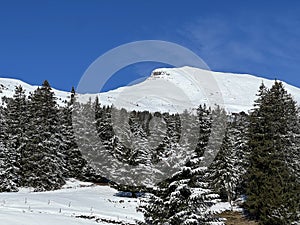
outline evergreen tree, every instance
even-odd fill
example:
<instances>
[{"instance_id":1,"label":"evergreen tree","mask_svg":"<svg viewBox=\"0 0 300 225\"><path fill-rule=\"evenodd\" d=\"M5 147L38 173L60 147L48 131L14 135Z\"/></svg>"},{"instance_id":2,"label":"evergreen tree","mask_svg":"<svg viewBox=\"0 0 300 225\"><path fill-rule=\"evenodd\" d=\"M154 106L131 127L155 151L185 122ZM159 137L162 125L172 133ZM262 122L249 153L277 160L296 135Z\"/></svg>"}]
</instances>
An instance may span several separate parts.
<instances>
[{"instance_id":1,"label":"evergreen tree","mask_svg":"<svg viewBox=\"0 0 300 225\"><path fill-rule=\"evenodd\" d=\"M181 122L179 114L173 114L165 113L161 114L156 112L153 117L156 118L156 122L160 123L158 125L159 129L153 130L150 139L150 143L153 143L152 146L154 149L152 156L152 162L157 163L164 159L172 157L175 154L179 158L180 151L179 147L181 135Z\"/></svg>"},{"instance_id":2,"label":"evergreen tree","mask_svg":"<svg viewBox=\"0 0 300 225\"><path fill-rule=\"evenodd\" d=\"M114 132L116 136L114 152L118 159L131 165L135 165L146 164L147 161L149 161L151 152L147 143L148 142L147 138L147 134L146 130L142 126L143 121L140 121L139 114L135 110L129 113L124 109L119 110L114 108L113 119Z\"/></svg>"},{"instance_id":3,"label":"evergreen tree","mask_svg":"<svg viewBox=\"0 0 300 225\"><path fill-rule=\"evenodd\" d=\"M139 209L144 213L145 219L145 223L140 222L140 224L150 224L161 225L166 224L175 225L188 224L192 225L203 224L209 224L212 222L216 222L219 220L214 215L210 214L208 209L212 206L218 197L218 195L213 193L209 187L208 183L204 179L207 168L202 166L203 157L207 147L209 139L208 137L210 132L210 117L208 112L201 107L202 112L198 113L197 129L195 130L193 125L184 123L184 129L201 134L197 139L197 143L190 158L183 167L170 178L160 183L145 201ZM183 147L180 151L184 151L187 146L188 139L194 140L194 137L184 136L181 142ZM189 120L189 116L186 111L182 116L182 120Z\"/></svg>"},{"instance_id":4,"label":"evergreen tree","mask_svg":"<svg viewBox=\"0 0 300 225\"><path fill-rule=\"evenodd\" d=\"M80 103L75 100L72 109L72 120L74 135L81 157L75 158L75 161L83 159L82 163L78 164L79 167L84 165L82 168L82 179L95 182L107 182L107 179L99 175L99 168L102 168L104 161L102 155L98 153L104 152L105 147L102 143L97 131L100 118L97 118L102 116L100 112L102 109L100 105L98 97L97 96L93 104L91 98L85 103ZM73 155L78 156L76 149Z\"/></svg>"},{"instance_id":5,"label":"evergreen tree","mask_svg":"<svg viewBox=\"0 0 300 225\"><path fill-rule=\"evenodd\" d=\"M28 103L25 94L25 90L23 90L22 86L18 86L15 88L15 92L12 98L8 98L6 101L7 103L5 111L5 132L7 136L7 142L12 148L17 149L25 142L26 138L24 135L26 130L26 126L28 121L27 107Z\"/></svg>"},{"instance_id":6,"label":"evergreen tree","mask_svg":"<svg viewBox=\"0 0 300 225\"><path fill-rule=\"evenodd\" d=\"M212 187L219 193L222 199L226 199L232 207L232 202L236 196L235 195L235 191L237 183L239 182L237 172L237 168L235 168L235 163L236 159L234 156L232 142L230 138L228 132L226 134L219 152L213 163L210 167L210 171L209 176L212 181L211 182Z\"/></svg>"},{"instance_id":7,"label":"evergreen tree","mask_svg":"<svg viewBox=\"0 0 300 225\"><path fill-rule=\"evenodd\" d=\"M290 95L288 95L281 82L276 81L270 90L267 90L264 85L260 87L255 107L250 116L249 135L249 146L251 151L250 160L250 166L247 175L246 191L247 197L245 206L250 216L260 221L260 224L267 225L279 225L292 224L297 218L297 213L299 213L299 195L300 191L299 187L299 183L296 182L294 174L291 174L288 163L286 159L287 150L290 149L290 145L291 141L287 135L292 127L288 126L299 121L293 121L296 106Z\"/></svg>"},{"instance_id":8,"label":"evergreen tree","mask_svg":"<svg viewBox=\"0 0 300 225\"><path fill-rule=\"evenodd\" d=\"M5 111L4 107L0 106L0 140L3 142L4 141L6 137L5 128Z\"/></svg>"},{"instance_id":9,"label":"evergreen tree","mask_svg":"<svg viewBox=\"0 0 300 225\"><path fill-rule=\"evenodd\" d=\"M248 156L247 137L247 116L244 112L239 114L235 114L227 118L229 119L227 129L220 150L217 155L214 161L209 168L208 179L215 191L221 196L222 200L227 200L232 206L232 201L236 199L240 193L242 195L241 185L243 182L243 178L245 173L248 166L248 162L249 154Z\"/></svg>"},{"instance_id":10,"label":"evergreen tree","mask_svg":"<svg viewBox=\"0 0 300 225\"><path fill-rule=\"evenodd\" d=\"M205 170L193 169L190 167L183 167L178 173L174 174L171 178L166 181L161 183L159 188L156 189L145 201L141 206L140 209L144 214L145 219L145 223L140 222L140 224L144 224L163 225L163 224L178 225L184 224L189 225L208 224L219 221L217 217L210 213L208 209L213 205L215 200L219 196L212 192L207 183L200 180L205 175Z\"/></svg>"},{"instance_id":11,"label":"evergreen tree","mask_svg":"<svg viewBox=\"0 0 300 225\"><path fill-rule=\"evenodd\" d=\"M200 105L197 110L197 114L199 122L197 124L199 128L198 129L197 135L199 136L198 138L198 142L196 150L197 155L202 155L208 150L207 147L211 133L212 119L212 113L211 109L206 107L206 105Z\"/></svg>"},{"instance_id":12,"label":"evergreen tree","mask_svg":"<svg viewBox=\"0 0 300 225\"><path fill-rule=\"evenodd\" d=\"M112 110L113 106L104 106L100 107L100 103L99 105L98 101L96 97L95 104L95 112L96 122L97 132L103 146L113 154L114 154L114 149L116 145L116 143L115 134L113 128L112 115L112 111L116 112L114 111L116 110ZM118 118L120 117L115 117Z\"/></svg>"},{"instance_id":13,"label":"evergreen tree","mask_svg":"<svg viewBox=\"0 0 300 225\"><path fill-rule=\"evenodd\" d=\"M18 172L19 174L19 168L16 167L16 155L14 154L14 150L5 146L1 141L0 144L0 192L5 192L18 191L19 183L19 177Z\"/></svg>"},{"instance_id":14,"label":"evergreen tree","mask_svg":"<svg viewBox=\"0 0 300 225\"><path fill-rule=\"evenodd\" d=\"M64 184L63 171L63 163L58 151L61 143L61 140L59 128L59 118L58 107L56 103L54 95L48 82L45 81L42 87L35 90L33 94L31 94L29 104L29 115L31 116L28 123L28 128L26 133L28 140L24 149L23 156L21 160L23 172L23 180L22 185L33 187L37 190L51 190L59 188Z\"/></svg>"},{"instance_id":15,"label":"evergreen tree","mask_svg":"<svg viewBox=\"0 0 300 225\"><path fill-rule=\"evenodd\" d=\"M65 107L61 107L59 113L60 122L59 127L62 141L59 149L64 163L64 177L83 178L84 174L84 170L87 165L86 161L83 157L81 151L79 150L73 128L72 119L73 109L74 109L73 105L75 101L75 92L74 88L72 88L70 100Z\"/></svg>"},{"instance_id":16,"label":"evergreen tree","mask_svg":"<svg viewBox=\"0 0 300 225\"><path fill-rule=\"evenodd\" d=\"M27 127L29 118L28 113L28 103L25 94L25 90L23 90L22 86L18 86L15 88L15 92L12 98L7 98L6 100L5 117L5 121L3 125L4 131L6 137L4 142L7 148L11 150L10 158L15 160L13 162L15 170L15 176L18 177L17 182L18 186L22 183L21 178L22 180L22 174L23 170L21 160L22 159L25 145L28 140L26 134Z\"/></svg>"}]
</instances>

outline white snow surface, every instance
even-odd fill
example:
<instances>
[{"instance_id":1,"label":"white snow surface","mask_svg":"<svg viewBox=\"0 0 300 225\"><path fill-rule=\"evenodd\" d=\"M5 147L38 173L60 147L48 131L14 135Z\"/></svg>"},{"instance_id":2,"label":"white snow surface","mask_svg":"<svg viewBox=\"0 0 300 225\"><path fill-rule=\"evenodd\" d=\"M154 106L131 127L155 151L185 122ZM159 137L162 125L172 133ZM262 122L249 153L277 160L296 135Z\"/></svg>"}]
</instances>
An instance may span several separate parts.
<instances>
[{"instance_id":1,"label":"white snow surface","mask_svg":"<svg viewBox=\"0 0 300 225\"><path fill-rule=\"evenodd\" d=\"M108 105L112 104L118 108L125 108L129 110L136 110L143 111L143 110L167 112L181 112L185 109L192 111L201 104L206 104L212 106L218 104L222 106L229 112L238 112L243 111L247 112L252 108L258 89L262 82L269 88L275 81L247 74L239 74L216 72L190 67L182 67L180 68L160 68L153 71L149 78L141 83L116 89L98 94L78 94L78 98L80 102L86 102L90 98L94 99L99 94L101 105ZM25 88L27 93L35 91L37 86L32 86L21 81L12 79L0 78L0 97L5 96L10 97L13 95L15 86L21 85ZM300 100L300 89L283 82L286 89L294 98L299 104ZM64 91L54 90L59 103L68 98L70 94Z\"/></svg>"},{"instance_id":2,"label":"white snow surface","mask_svg":"<svg viewBox=\"0 0 300 225\"><path fill-rule=\"evenodd\" d=\"M4 97L4 96L9 98L13 96L15 91L15 87L21 85L25 91L25 93L28 97L29 93L33 93L39 86L33 85L28 84L20 80L8 78L0 78L0 102L2 102L2 97ZM68 99L69 97L70 99L70 93L67 92L54 89L52 89L54 92L57 99L57 102L61 105L63 105L63 101Z\"/></svg>"},{"instance_id":3,"label":"white snow surface","mask_svg":"<svg viewBox=\"0 0 300 225\"><path fill-rule=\"evenodd\" d=\"M129 224L134 224L136 220L143 220L143 215L135 211L139 203L139 199L117 197L113 195L118 192L108 186L96 186L89 183L71 180L60 190L48 192L31 192L30 189L22 189L16 193L0 193L0 224L7 225L90 225L94 224L107 225L112 223L100 222L96 222L95 219L88 219L78 218L75 216L95 216L95 218L106 219L121 222L125 222Z\"/></svg>"}]
</instances>

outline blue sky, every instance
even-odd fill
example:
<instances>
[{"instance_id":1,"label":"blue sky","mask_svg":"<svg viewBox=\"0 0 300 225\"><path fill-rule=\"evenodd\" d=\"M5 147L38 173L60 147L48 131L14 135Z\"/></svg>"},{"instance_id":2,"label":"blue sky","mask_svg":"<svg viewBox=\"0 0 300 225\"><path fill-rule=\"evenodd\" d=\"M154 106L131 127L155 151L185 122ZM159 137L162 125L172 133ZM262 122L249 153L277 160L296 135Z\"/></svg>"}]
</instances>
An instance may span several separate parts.
<instances>
[{"instance_id":1,"label":"blue sky","mask_svg":"<svg viewBox=\"0 0 300 225\"><path fill-rule=\"evenodd\" d=\"M31 0L23 1L0 1L0 77L8 77L20 79L31 84L41 84L46 78L54 88L65 90L70 90L71 86L76 86L84 72L93 61L107 51L122 44L134 41L155 39L174 42L190 49L200 56L212 70L254 74L268 78L277 78L300 87L300 1L262 1L252 0L246 1L220 0L174 1L106 0L86 0L35 1ZM147 76L153 68L164 65L152 63L140 63L128 67L116 74L105 87L104 90L109 90Z\"/></svg>"}]
</instances>

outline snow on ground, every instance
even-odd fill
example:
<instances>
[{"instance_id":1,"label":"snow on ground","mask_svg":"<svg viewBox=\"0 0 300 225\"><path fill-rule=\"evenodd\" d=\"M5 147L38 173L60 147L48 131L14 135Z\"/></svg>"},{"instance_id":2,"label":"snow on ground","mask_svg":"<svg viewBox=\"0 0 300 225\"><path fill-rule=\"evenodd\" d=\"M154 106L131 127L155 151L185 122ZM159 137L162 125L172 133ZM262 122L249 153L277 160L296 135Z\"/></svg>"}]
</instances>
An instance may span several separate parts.
<instances>
[{"instance_id":1,"label":"snow on ground","mask_svg":"<svg viewBox=\"0 0 300 225\"><path fill-rule=\"evenodd\" d=\"M135 220L143 220L143 215L135 211L139 203L139 199L125 198L113 196L118 192L108 186L96 186L89 183L71 180L60 190L48 192L33 192L29 189L23 189L16 193L0 193L0 224L7 225L85 225L96 224L107 225L112 223L98 222L95 221L96 218L121 222L125 222L129 224L134 224ZM95 217L95 219L88 219L76 218L79 216L86 216Z\"/></svg>"},{"instance_id":2,"label":"snow on ground","mask_svg":"<svg viewBox=\"0 0 300 225\"><path fill-rule=\"evenodd\" d=\"M127 198L114 196L118 191L108 186L97 186L87 182L80 182L71 178L61 190L45 192L32 192L32 189L22 189L16 193L0 193L0 224L7 225L94 225L98 224L103 225L116 224L115 222L119 222L119 224L135 224L135 220L143 220L143 214L135 210L139 204L139 200L134 198ZM230 204L225 202L219 202L211 207L209 211L213 213L220 213L227 210L231 210ZM94 217L91 219L77 218L81 216ZM102 222L105 220L115 221L112 223ZM234 207L234 211L240 211L240 208ZM215 225L224 224L222 222L218 223L211 223ZM95 219L99 219L98 223Z\"/></svg>"},{"instance_id":3,"label":"snow on ground","mask_svg":"<svg viewBox=\"0 0 300 225\"><path fill-rule=\"evenodd\" d=\"M239 207L235 205L234 204L232 208L231 209L231 204L230 206L229 202L219 202L217 203L211 207L210 207L208 211L214 213L221 213L225 211L231 211L231 210L240 212L241 210L242 212L242 208Z\"/></svg>"}]
</instances>

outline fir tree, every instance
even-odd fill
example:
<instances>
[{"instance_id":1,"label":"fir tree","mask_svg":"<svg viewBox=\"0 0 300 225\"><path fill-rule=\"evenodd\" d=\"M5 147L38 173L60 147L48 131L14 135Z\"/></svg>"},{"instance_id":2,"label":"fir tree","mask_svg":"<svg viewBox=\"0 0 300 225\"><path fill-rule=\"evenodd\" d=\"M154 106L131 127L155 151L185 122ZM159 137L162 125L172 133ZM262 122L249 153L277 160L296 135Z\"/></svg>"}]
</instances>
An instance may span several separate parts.
<instances>
[{"instance_id":1,"label":"fir tree","mask_svg":"<svg viewBox=\"0 0 300 225\"><path fill-rule=\"evenodd\" d=\"M240 113L228 117L229 120L226 132L220 150L217 155L214 161L209 168L208 179L211 185L217 193L221 196L222 200L226 200L232 205L232 201L236 199L240 193L242 195L241 185L243 182L243 178L245 173L248 166L248 159L249 157L247 143L247 115L244 113Z\"/></svg>"},{"instance_id":2,"label":"fir tree","mask_svg":"<svg viewBox=\"0 0 300 225\"><path fill-rule=\"evenodd\" d=\"M61 137L62 141L59 149L64 163L64 177L83 178L83 172L87 164L86 160L84 159L76 141L76 139L73 128L72 117L74 107L73 107L75 100L75 92L74 88L72 88L70 100L65 107L62 107L59 112L60 124L59 123Z\"/></svg>"},{"instance_id":3,"label":"fir tree","mask_svg":"<svg viewBox=\"0 0 300 225\"><path fill-rule=\"evenodd\" d=\"M249 133L249 146L251 151L250 160L250 165L247 177L246 189L247 199L245 206L250 216L260 221L262 225L290 224L296 220L299 212L299 190L299 184L295 180L295 176L290 172L288 163L286 159L287 150L290 149L290 141L287 135L291 128L289 124L297 123L297 121L292 121L291 118L296 118L294 114L295 103L284 88L281 82L276 82L269 91L263 85L260 87L258 95L259 97L255 104L255 108L251 114L250 118Z\"/></svg>"},{"instance_id":4,"label":"fir tree","mask_svg":"<svg viewBox=\"0 0 300 225\"><path fill-rule=\"evenodd\" d=\"M203 157L209 141L208 135L210 132L210 118L209 113L201 108L201 113L198 113L197 129L194 129L193 125L188 125L184 123L184 129L190 131L196 132L197 140L198 144L194 145L195 147L190 158L180 170L174 174L168 179L160 183L156 189L150 194L149 198L146 198L140 209L144 213L145 219L145 224L151 224L160 225L167 224L174 225L189 224L193 225L208 224L219 220L214 215L210 214L208 209L212 206L218 197L218 195L212 192L208 184L204 179L207 168L203 166ZM185 151L185 149L188 145L184 144L190 140L194 140L196 138L183 135L182 145L183 143L181 151ZM188 116L186 111L182 116L182 120L189 120L192 115ZM199 136L198 134L203 134Z\"/></svg>"},{"instance_id":5,"label":"fir tree","mask_svg":"<svg viewBox=\"0 0 300 225\"><path fill-rule=\"evenodd\" d=\"M26 133L29 118L28 113L28 102L25 95L25 90L23 90L22 86L18 86L15 88L15 92L12 98L5 99L7 103L5 110L5 121L3 125L4 130L6 138L5 139L5 144L7 148L11 150L10 158L14 160L15 176L19 177L18 178L18 186L22 183L21 179L22 179L23 168L21 167L23 166L21 162L23 157L24 148L28 139Z\"/></svg>"},{"instance_id":6,"label":"fir tree","mask_svg":"<svg viewBox=\"0 0 300 225\"><path fill-rule=\"evenodd\" d=\"M205 170L204 168L186 166L183 168L169 179L163 182L152 192L139 209L144 213L145 223L140 222L140 224L144 224L163 225L163 224L178 225L184 224L188 225L209 224L212 222L219 222L218 218L210 213L208 209L213 205L218 196L212 192L207 183L203 181Z\"/></svg>"},{"instance_id":7,"label":"fir tree","mask_svg":"<svg viewBox=\"0 0 300 225\"><path fill-rule=\"evenodd\" d=\"M26 130L26 126L28 121L28 117L27 109L28 103L25 94L25 90L23 90L22 86L19 86L15 88L15 92L12 98L7 99L6 101L7 103L5 111L5 125L4 125L6 136L7 134L7 142L12 148L17 149L23 144L26 139L27 138L23 136Z\"/></svg>"},{"instance_id":8,"label":"fir tree","mask_svg":"<svg viewBox=\"0 0 300 225\"><path fill-rule=\"evenodd\" d=\"M4 146L4 144L0 142L0 192L5 192L18 191L18 189L20 181L19 173L19 169L16 165L16 156L14 153L14 149L9 148Z\"/></svg>"},{"instance_id":9,"label":"fir tree","mask_svg":"<svg viewBox=\"0 0 300 225\"><path fill-rule=\"evenodd\" d=\"M61 141L59 129L59 115L57 106L54 95L48 82L46 80L42 87L36 89L30 97L29 108L30 119L28 123L28 129L26 133L28 140L26 144L21 162L23 171L23 180L22 185L33 187L37 190L51 190L59 188L64 184L63 171L63 163L58 151Z\"/></svg>"},{"instance_id":10,"label":"fir tree","mask_svg":"<svg viewBox=\"0 0 300 225\"><path fill-rule=\"evenodd\" d=\"M0 139L2 143L6 138L7 134L6 136L5 127L5 110L3 106L0 106Z\"/></svg>"}]
</instances>

